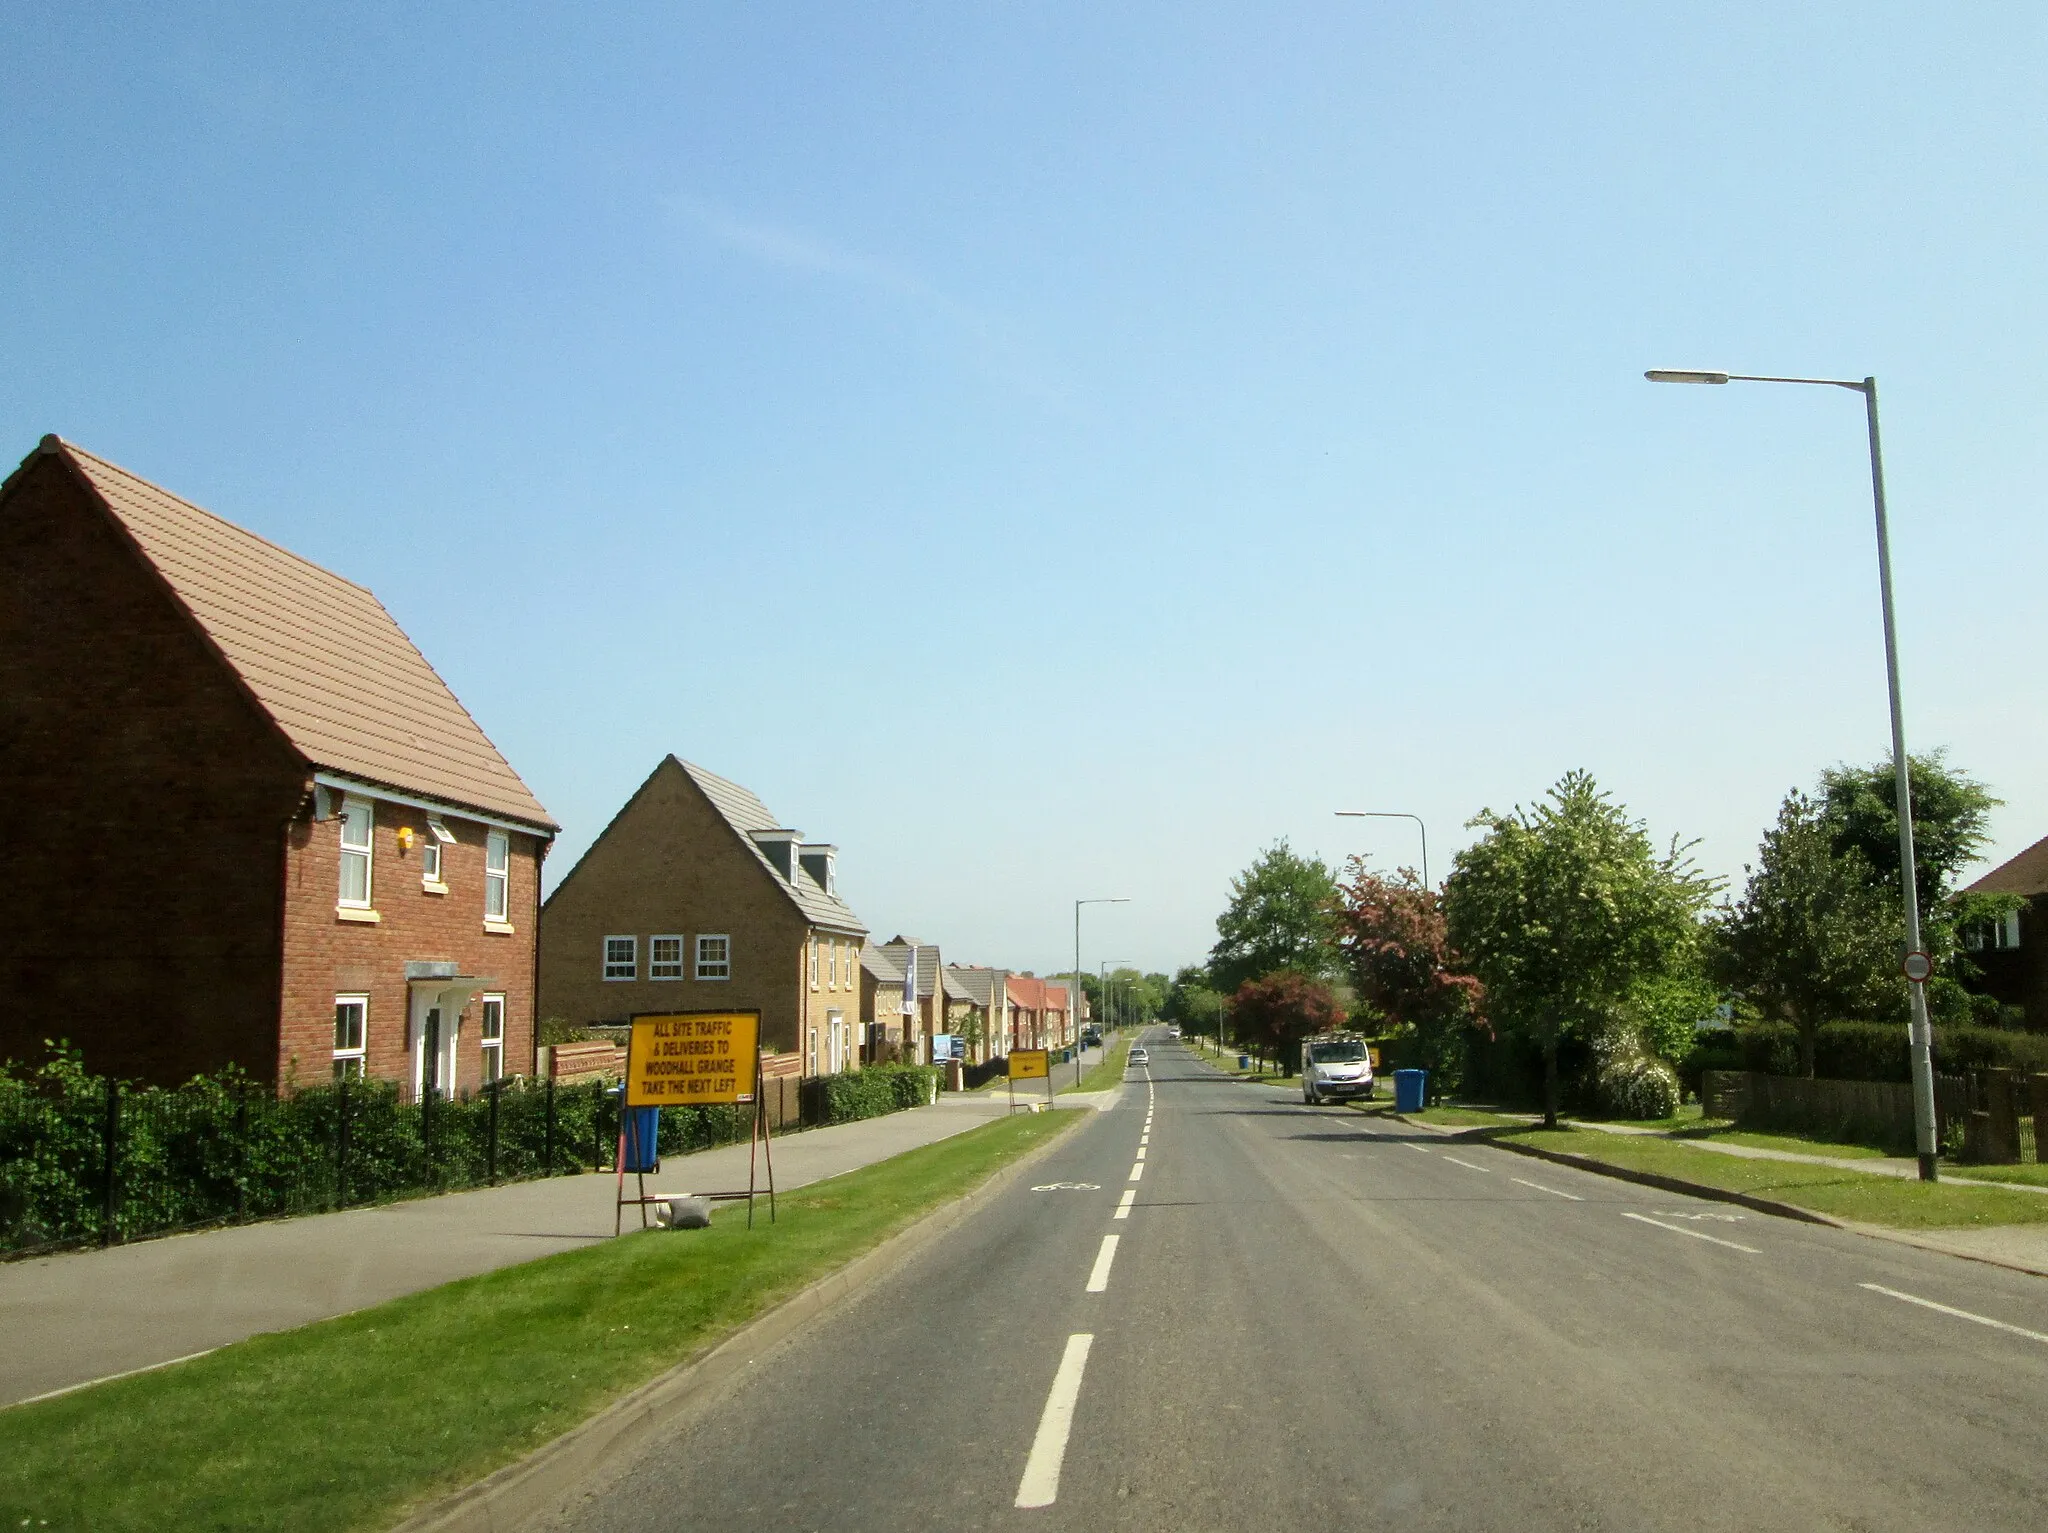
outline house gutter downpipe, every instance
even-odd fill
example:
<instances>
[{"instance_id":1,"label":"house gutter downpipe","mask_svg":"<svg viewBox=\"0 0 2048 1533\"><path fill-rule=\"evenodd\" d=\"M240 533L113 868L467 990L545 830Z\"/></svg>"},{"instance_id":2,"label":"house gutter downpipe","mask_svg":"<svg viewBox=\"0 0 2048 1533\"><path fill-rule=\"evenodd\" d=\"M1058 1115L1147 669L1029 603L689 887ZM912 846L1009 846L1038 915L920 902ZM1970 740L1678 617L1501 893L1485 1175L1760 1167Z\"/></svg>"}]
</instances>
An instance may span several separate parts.
<instances>
[{"instance_id":1,"label":"house gutter downpipe","mask_svg":"<svg viewBox=\"0 0 2048 1533\"><path fill-rule=\"evenodd\" d=\"M1923 953L1921 917L1918 902L1909 767L1905 741L1897 651L1887 509L1882 464L1877 382L1873 375L1857 380L1741 375L1704 371L1651 370L1644 375L1652 382L1711 384L1745 381L1831 386L1859 392L1865 400L1874 507L1901 862L1901 874L1907 954ZM1921 1180L1938 1181L1938 1149L1931 1051L1932 1033L1924 982L1909 980L1909 1057L1914 1099L1917 1161Z\"/></svg>"}]
</instances>

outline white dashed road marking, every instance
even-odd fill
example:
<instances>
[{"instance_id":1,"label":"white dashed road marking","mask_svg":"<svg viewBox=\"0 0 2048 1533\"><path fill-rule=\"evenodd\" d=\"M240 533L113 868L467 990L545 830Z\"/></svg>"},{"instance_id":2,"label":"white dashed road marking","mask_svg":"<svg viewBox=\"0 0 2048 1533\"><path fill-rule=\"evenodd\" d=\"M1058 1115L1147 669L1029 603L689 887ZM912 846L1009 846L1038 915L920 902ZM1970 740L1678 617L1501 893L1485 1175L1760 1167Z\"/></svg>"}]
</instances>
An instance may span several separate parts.
<instances>
[{"instance_id":1,"label":"white dashed road marking","mask_svg":"<svg viewBox=\"0 0 2048 1533\"><path fill-rule=\"evenodd\" d=\"M1126 1189L1123 1194L1116 1210L1113 1215L1113 1219L1122 1220L1128 1219L1135 1196L1135 1189Z\"/></svg>"},{"instance_id":2,"label":"white dashed road marking","mask_svg":"<svg viewBox=\"0 0 2048 1533\"><path fill-rule=\"evenodd\" d=\"M1510 1178L1516 1184L1521 1185L1545 1192L1558 1197L1574 1201L1585 1201L1582 1197L1519 1178Z\"/></svg>"},{"instance_id":3,"label":"white dashed road marking","mask_svg":"<svg viewBox=\"0 0 2048 1533\"><path fill-rule=\"evenodd\" d=\"M1090 1293L1106 1293L1111 1266L1116 1252L1120 1237L1112 1234L1104 1236L1095 1262L1086 1285L1086 1291Z\"/></svg>"},{"instance_id":4,"label":"white dashed road marking","mask_svg":"<svg viewBox=\"0 0 2048 1533\"><path fill-rule=\"evenodd\" d=\"M1145 1168L1144 1162L1140 1161L1134 1165L1128 1178L1132 1182L1140 1181Z\"/></svg>"},{"instance_id":5,"label":"white dashed road marking","mask_svg":"<svg viewBox=\"0 0 2048 1533\"><path fill-rule=\"evenodd\" d=\"M1486 1173L1488 1169L1446 1154L1443 1158L1448 1162L1477 1172Z\"/></svg>"},{"instance_id":6,"label":"white dashed road marking","mask_svg":"<svg viewBox=\"0 0 2048 1533\"><path fill-rule=\"evenodd\" d=\"M1761 1254L1757 1249L1702 1232L1671 1224L1642 1214L1624 1211L1623 1216L1672 1232L1713 1243L1750 1254Z\"/></svg>"},{"instance_id":7,"label":"white dashed road marking","mask_svg":"<svg viewBox=\"0 0 2048 1533\"><path fill-rule=\"evenodd\" d=\"M1969 1312L1873 1283L1860 1283L1859 1287L1944 1314L2048 1344L2047 1334Z\"/></svg>"},{"instance_id":8,"label":"white dashed road marking","mask_svg":"<svg viewBox=\"0 0 2048 1533\"><path fill-rule=\"evenodd\" d=\"M1088 1354L1094 1338L1092 1333L1076 1333L1070 1336L1043 1411L1014 1503L1017 1508L1038 1508L1052 1505L1056 1501L1063 1459Z\"/></svg>"}]
</instances>

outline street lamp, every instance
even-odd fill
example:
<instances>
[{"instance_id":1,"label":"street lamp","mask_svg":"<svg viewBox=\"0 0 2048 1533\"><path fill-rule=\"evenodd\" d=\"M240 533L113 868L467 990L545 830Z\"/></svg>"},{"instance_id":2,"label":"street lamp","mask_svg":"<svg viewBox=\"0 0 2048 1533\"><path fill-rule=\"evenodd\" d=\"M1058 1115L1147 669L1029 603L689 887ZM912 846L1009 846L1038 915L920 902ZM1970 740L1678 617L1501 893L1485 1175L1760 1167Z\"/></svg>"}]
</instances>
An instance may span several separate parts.
<instances>
[{"instance_id":1,"label":"street lamp","mask_svg":"<svg viewBox=\"0 0 2048 1533\"><path fill-rule=\"evenodd\" d=\"M1644 375L1651 382L1722 385L1736 380L1834 387L1861 393L1865 400L1873 496L1900 845L1910 999L1909 1049L1916 1118L1916 1142L1920 1179L1931 1182L1938 1179L1936 1130L1931 1057L1931 1027L1923 988L1926 975L1917 893L1908 762L1902 715L1886 504L1881 455L1877 383L1873 375L1860 380L1746 375L1697 370L1650 370Z\"/></svg>"},{"instance_id":2,"label":"street lamp","mask_svg":"<svg viewBox=\"0 0 2048 1533\"><path fill-rule=\"evenodd\" d=\"M1428 868L1426 827L1420 815L1404 812L1368 811L1336 811L1338 817L1386 817L1411 819L1417 824L1421 839L1423 881L1426 889L1431 887Z\"/></svg>"},{"instance_id":3,"label":"street lamp","mask_svg":"<svg viewBox=\"0 0 2048 1533\"><path fill-rule=\"evenodd\" d=\"M1085 905L1100 903L1130 903L1130 897L1101 897L1075 900L1074 929L1074 950L1073 987L1078 996L1081 980L1080 949L1081 908ZM1077 1086L1081 1079L1081 1048L1077 1026L1075 1030L1076 1050ZM1074 1003L1076 996L1070 996L1069 1015L1070 1022L1077 1016L1078 1008Z\"/></svg>"}]
</instances>

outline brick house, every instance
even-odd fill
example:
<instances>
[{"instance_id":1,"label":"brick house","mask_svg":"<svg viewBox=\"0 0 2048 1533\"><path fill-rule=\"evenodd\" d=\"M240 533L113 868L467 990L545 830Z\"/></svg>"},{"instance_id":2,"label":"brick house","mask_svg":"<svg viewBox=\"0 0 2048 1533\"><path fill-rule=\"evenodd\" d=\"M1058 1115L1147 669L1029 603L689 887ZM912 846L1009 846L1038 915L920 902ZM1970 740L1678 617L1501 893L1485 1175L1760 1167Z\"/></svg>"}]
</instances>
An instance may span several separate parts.
<instances>
[{"instance_id":1,"label":"brick house","mask_svg":"<svg viewBox=\"0 0 2048 1533\"><path fill-rule=\"evenodd\" d=\"M899 955L867 942L861 951L861 1042L863 1063L901 1056L907 1034L904 1022L905 965Z\"/></svg>"},{"instance_id":2,"label":"brick house","mask_svg":"<svg viewBox=\"0 0 2048 1533\"><path fill-rule=\"evenodd\" d=\"M1982 971L1982 978L1972 986L2005 1005L2022 1008L2029 1031L2048 1031L2048 839L2040 840L1969 885L1964 892L2021 896L2026 903L2001 922L1966 930L1963 935L1969 955Z\"/></svg>"},{"instance_id":3,"label":"brick house","mask_svg":"<svg viewBox=\"0 0 2048 1533\"><path fill-rule=\"evenodd\" d=\"M941 980L945 998L946 1031L972 1037L968 1052L969 1062L982 1063L1001 1055L1003 1051L996 998L1001 989L1001 971L949 963L942 971Z\"/></svg>"},{"instance_id":4,"label":"brick house","mask_svg":"<svg viewBox=\"0 0 2048 1533\"><path fill-rule=\"evenodd\" d=\"M930 1063L932 1035L945 1031L943 1003L939 979L942 963L938 946L899 934L880 949L904 976L903 1013L897 1042L903 1059L911 1063Z\"/></svg>"},{"instance_id":5,"label":"brick house","mask_svg":"<svg viewBox=\"0 0 2048 1533\"><path fill-rule=\"evenodd\" d=\"M0 885L0 1057L30 1057L46 1039L69 1039L93 1069L167 1084L232 1065L279 1087L362 1074L451 1091L531 1068L539 866L558 827L372 593L56 437L47 437L0 488L0 788L9 809L8 877Z\"/></svg>"},{"instance_id":6,"label":"brick house","mask_svg":"<svg viewBox=\"0 0 2048 1533\"><path fill-rule=\"evenodd\" d=\"M660 762L548 898L540 913L541 1016L581 1025L622 1023L636 1013L722 1008L759 1011L769 1073L817 1075L858 1068L865 927L836 891L836 847L803 841L801 832L780 825L756 796L744 788L670 755Z\"/></svg>"},{"instance_id":7,"label":"brick house","mask_svg":"<svg viewBox=\"0 0 2048 1533\"><path fill-rule=\"evenodd\" d=\"M1075 1040L1069 1007L1069 986L1064 983L1055 984L1031 975L1009 974L1003 983L1010 1015L1009 1034L1011 1048L1061 1048Z\"/></svg>"}]
</instances>

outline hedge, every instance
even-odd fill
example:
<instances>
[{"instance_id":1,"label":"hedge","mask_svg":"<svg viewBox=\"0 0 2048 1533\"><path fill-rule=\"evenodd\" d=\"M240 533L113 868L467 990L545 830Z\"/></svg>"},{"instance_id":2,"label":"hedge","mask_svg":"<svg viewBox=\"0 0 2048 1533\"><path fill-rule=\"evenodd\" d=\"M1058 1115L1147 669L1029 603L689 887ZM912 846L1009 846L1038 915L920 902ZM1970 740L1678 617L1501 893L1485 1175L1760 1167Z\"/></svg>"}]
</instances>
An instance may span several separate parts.
<instances>
[{"instance_id":1,"label":"hedge","mask_svg":"<svg viewBox=\"0 0 2048 1533\"><path fill-rule=\"evenodd\" d=\"M1906 1082L1910 1077L1905 1026L1899 1024L1838 1022L1823 1024L1816 1037L1815 1074L1828 1079ZM1798 1034L1788 1023L1756 1023L1703 1036L1680 1070L1688 1088L1697 1092L1704 1069L1749 1070L1778 1075L1798 1075ZM1992 1028L1936 1025L1932 1050L1937 1073L1952 1074L1987 1068L2006 1068L2029 1072L2048 1072L2048 1035Z\"/></svg>"},{"instance_id":2,"label":"hedge","mask_svg":"<svg viewBox=\"0 0 2048 1533\"><path fill-rule=\"evenodd\" d=\"M939 1067L880 1064L852 1073L806 1079L801 1089L803 1117L807 1124L841 1123L880 1116L933 1102L942 1082Z\"/></svg>"}]
</instances>

